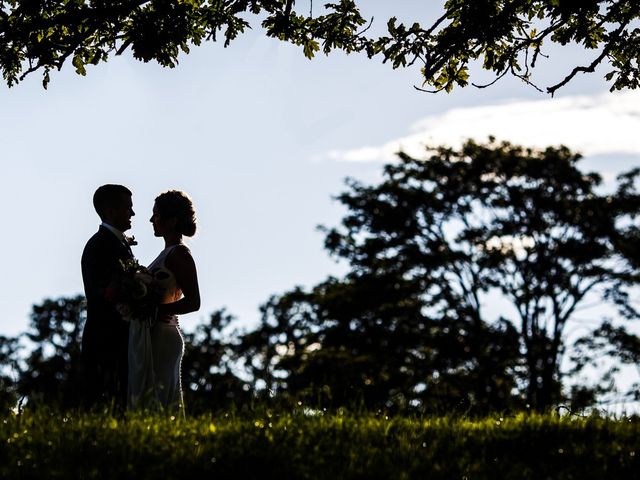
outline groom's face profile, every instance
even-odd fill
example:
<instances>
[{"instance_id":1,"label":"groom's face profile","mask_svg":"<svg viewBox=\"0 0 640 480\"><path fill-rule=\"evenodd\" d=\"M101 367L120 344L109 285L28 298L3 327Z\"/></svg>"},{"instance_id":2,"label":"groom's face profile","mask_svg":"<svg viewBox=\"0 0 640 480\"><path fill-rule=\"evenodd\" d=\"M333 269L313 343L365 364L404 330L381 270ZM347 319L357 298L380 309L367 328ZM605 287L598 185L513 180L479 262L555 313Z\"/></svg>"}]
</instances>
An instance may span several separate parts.
<instances>
[{"instance_id":1,"label":"groom's face profile","mask_svg":"<svg viewBox=\"0 0 640 480\"><path fill-rule=\"evenodd\" d=\"M123 232L131 228L131 217L135 215L133 208L132 199L131 195L125 194L124 193L119 196L119 201L108 208L108 217L107 222L114 227Z\"/></svg>"}]
</instances>

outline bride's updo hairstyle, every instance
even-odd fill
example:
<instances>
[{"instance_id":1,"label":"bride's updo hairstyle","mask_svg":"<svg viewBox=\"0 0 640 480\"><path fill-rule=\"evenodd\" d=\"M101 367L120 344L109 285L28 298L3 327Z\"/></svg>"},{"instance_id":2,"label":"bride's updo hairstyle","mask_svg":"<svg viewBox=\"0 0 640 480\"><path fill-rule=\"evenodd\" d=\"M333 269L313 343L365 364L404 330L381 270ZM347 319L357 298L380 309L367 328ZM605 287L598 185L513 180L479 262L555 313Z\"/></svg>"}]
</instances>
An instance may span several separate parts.
<instances>
[{"instance_id":1,"label":"bride's updo hairstyle","mask_svg":"<svg viewBox=\"0 0 640 480\"><path fill-rule=\"evenodd\" d=\"M196 231L196 218L192 200L185 192L174 190L169 190L159 195L155 200L155 205L161 218L171 218L175 217L177 219L176 228L179 234L190 237L194 235Z\"/></svg>"}]
</instances>

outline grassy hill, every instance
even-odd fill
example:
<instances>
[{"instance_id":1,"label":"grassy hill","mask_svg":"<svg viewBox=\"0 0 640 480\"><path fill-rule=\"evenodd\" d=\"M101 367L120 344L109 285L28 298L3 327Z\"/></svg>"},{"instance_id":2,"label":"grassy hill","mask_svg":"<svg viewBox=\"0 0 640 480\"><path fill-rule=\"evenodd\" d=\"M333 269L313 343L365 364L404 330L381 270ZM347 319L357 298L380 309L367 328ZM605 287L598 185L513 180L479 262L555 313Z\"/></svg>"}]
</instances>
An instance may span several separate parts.
<instances>
[{"instance_id":1,"label":"grassy hill","mask_svg":"<svg viewBox=\"0 0 640 480\"><path fill-rule=\"evenodd\" d=\"M388 417L382 414L290 412L231 413L182 419L163 415L130 414L126 415L60 413L42 410L4 415L0 423L0 478L111 478L312 479L631 479L640 478L640 419L636 417L621 419L528 414L502 418L497 416L481 419Z\"/></svg>"}]
</instances>

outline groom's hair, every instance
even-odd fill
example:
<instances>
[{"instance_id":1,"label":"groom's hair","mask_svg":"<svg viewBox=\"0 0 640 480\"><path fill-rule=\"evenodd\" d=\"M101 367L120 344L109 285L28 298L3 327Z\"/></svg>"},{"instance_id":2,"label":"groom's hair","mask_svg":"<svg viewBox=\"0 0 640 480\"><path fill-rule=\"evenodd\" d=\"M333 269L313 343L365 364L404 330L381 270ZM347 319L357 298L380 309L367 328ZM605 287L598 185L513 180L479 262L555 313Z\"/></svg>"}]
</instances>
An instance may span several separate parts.
<instances>
[{"instance_id":1,"label":"groom's hair","mask_svg":"<svg viewBox=\"0 0 640 480\"><path fill-rule=\"evenodd\" d=\"M107 184L99 187L95 192L93 198L93 204L96 211L102 220L108 208L118 207L122 201L122 196L127 195L131 196L132 192L127 188L121 185L111 184Z\"/></svg>"}]
</instances>

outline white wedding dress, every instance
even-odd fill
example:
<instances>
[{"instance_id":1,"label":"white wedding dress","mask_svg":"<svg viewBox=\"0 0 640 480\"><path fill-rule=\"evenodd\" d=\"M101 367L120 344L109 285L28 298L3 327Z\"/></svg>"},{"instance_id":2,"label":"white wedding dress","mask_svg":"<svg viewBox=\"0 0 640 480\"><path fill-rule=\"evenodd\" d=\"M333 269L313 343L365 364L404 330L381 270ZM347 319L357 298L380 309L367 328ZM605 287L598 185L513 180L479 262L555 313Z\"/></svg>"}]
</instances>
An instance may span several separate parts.
<instances>
[{"instance_id":1,"label":"white wedding dress","mask_svg":"<svg viewBox=\"0 0 640 480\"><path fill-rule=\"evenodd\" d=\"M184 341L178 325L177 315L165 318L143 320L130 322L128 355L129 361L129 384L128 406L132 408L156 408L161 407L179 411L184 414L183 398L181 384L181 362L184 350ZM162 293L161 303L172 303L182 298L182 293L177 284L175 276L165 265L166 259L176 245L165 248L148 268L154 278L153 283Z\"/></svg>"}]
</instances>

